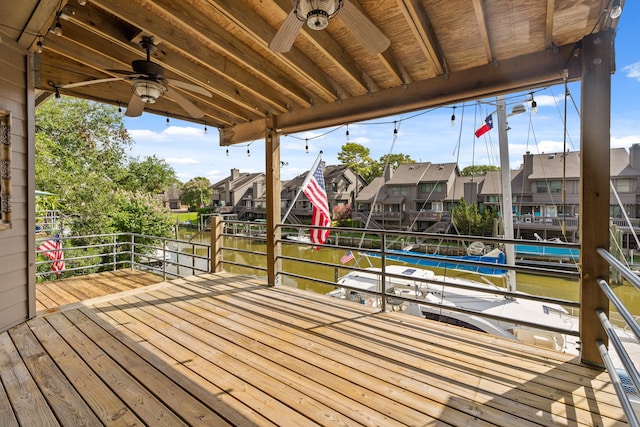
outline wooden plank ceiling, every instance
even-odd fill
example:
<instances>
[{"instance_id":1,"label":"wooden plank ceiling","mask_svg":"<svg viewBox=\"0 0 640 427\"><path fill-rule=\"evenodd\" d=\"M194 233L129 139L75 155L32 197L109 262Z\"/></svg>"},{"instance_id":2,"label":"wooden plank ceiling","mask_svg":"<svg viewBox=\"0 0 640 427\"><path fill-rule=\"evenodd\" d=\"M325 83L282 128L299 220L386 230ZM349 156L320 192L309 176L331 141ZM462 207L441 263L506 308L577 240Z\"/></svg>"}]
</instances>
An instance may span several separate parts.
<instances>
[{"instance_id":1,"label":"wooden plank ceiling","mask_svg":"<svg viewBox=\"0 0 640 427\"><path fill-rule=\"evenodd\" d=\"M165 68L165 77L201 86L213 94L209 97L175 86L154 104L145 104L145 111L200 123L221 129L221 144L232 144L262 137L268 115L273 116L281 133L290 133L378 117L559 82L567 68L569 80L580 78L580 61L576 44L587 34L616 28L607 11L610 0L348 0L376 25L391 42L383 53L369 54L345 23L342 9L323 31L314 31L304 25L289 53L275 53L267 46L293 7L290 0L89 0L84 1L12 0L0 3L0 31L35 53L40 41L43 45L42 52L34 54L35 84L39 94L53 93L58 86L95 79L123 77L112 70L132 70L131 61L146 58L138 42L144 36L153 36L158 47L150 59ZM113 81L71 88L59 88L60 93L127 106L133 91L129 81ZM193 118L173 100L181 95L204 112L204 117ZM62 29L61 37L51 33L58 19Z\"/></svg>"}]
</instances>

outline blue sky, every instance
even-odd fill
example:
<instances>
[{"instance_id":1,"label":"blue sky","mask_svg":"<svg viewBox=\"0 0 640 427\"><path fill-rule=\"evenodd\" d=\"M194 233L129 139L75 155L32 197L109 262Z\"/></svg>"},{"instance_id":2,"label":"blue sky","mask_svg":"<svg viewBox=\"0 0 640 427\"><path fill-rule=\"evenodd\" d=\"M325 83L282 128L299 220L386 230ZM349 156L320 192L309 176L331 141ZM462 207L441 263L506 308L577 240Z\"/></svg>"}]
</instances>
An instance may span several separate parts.
<instances>
[{"instance_id":1,"label":"blue sky","mask_svg":"<svg viewBox=\"0 0 640 427\"><path fill-rule=\"evenodd\" d=\"M457 162L461 168L471 165L499 165L498 134L496 128L479 139L472 133L483 123L484 117L496 108L489 105L470 102L455 107L456 123L451 125L452 106L416 112L360 123L349 124L349 141L359 143L369 148L374 160L391 153L409 154L415 161L438 163ZM142 158L153 154L166 160L175 170L180 180L184 182L197 176L207 177L212 183L229 176L231 167L245 172L265 171L264 142L261 138L255 142L228 147L228 157L224 146L220 148L217 129L210 127L205 135L204 126L172 119L167 127L165 117L145 113L140 118L125 118L125 124L135 142L130 154ZM640 36L640 2L628 1L620 18L616 39L616 72L612 78L611 146L628 148L635 143L640 143L640 49L636 48ZM562 85L536 90L534 96L539 112L531 114L528 93L507 96L508 107L524 102L529 107L526 113L510 117L508 121L511 129L508 134L511 168L518 168L525 152L539 153L562 152L563 146L564 89ZM287 163L281 170L281 179L290 179L310 168L320 149L327 164L338 164L337 155L346 141L346 126L281 137L281 160ZM568 85L573 99L567 103L567 148L572 151L579 150L579 117L575 106L580 107L579 83ZM394 139L394 127L399 129ZM304 150L307 140L309 151Z\"/></svg>"}]
</instances>

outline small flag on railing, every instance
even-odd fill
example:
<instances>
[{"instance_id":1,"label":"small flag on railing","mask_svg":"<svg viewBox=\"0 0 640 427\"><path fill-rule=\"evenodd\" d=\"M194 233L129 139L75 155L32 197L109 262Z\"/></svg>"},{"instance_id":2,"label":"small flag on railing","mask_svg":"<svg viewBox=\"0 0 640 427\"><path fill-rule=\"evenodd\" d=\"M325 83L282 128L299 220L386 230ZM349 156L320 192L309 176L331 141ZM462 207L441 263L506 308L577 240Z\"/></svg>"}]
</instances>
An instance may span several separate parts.
<instances>
[{"instance_id":1,"label":"small flag on railing","mask_svg":"<svg viewBox=\"0 0 640 427\"><path fill-rule=\"evenodd\" d=\"M490 113L485 119L485 123L479 128L475 131L475 136L479 138L481 136L489 131L493 128L493 121L492 116Z\"/></svg>"},{"instance_id":2,"label":"small flag on railing","mask_svg":"<svg viewBox=\"0 0 640 427\"><path fill-rule=\"evenodd\" d=\"M346 264L351 261L355 259L354 255L352 251L348 251L340 258L340 262L343 264Z\"/></svg>"},{"instance_id":3,"label":"small flag on railing","mask_svg":"<svg viewBox=\"0 0 640 427\"><path fill-rule=\"evenodd\" d=\"M37 249L40 252L52 260L51 268L58 276L65 268L64 253L62 249L62 242L58 233L53 238L46 241L41 244Z\"/></svg>"}]
</instances>

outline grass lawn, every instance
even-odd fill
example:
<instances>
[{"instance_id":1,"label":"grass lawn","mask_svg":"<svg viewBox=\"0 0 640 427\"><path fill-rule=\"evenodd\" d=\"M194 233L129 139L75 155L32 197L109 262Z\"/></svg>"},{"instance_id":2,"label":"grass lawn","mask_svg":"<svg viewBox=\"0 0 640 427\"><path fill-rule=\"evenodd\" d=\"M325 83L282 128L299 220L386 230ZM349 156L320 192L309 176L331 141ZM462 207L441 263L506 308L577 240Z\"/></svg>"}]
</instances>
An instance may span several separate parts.
<instances>
[{"instance_id":1,"label":"grass lawn","mask_svg":"<svg viewBox=\"0 0 640 427\"><path fill-rule=\"evenodd\" d=\"M185 213L173 214L173 216L175 221L176 217L178 222L181 223L188 220L192 222L192 223L196 223L198 218L198 216L197 212L189 212Z\"/></svg>"}]
</instances>

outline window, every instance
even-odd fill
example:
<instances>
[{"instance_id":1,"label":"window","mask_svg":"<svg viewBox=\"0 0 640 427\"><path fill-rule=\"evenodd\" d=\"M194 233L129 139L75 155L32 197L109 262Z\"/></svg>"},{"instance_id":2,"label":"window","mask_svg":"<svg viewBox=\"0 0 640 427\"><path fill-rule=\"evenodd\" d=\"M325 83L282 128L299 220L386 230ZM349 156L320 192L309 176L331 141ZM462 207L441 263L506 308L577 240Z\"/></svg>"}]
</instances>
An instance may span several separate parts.
<instances>
[{"instance_id":1,"label":"window","mask_svg":"<svg viewBox=\"0 0 640 427\"><path fill-rule=\"evenodd\" d=\"M444 183L440 182L435 182L437 183L421 183L420 186L420 192L425 193L443 193L444 191Z\"/></svg>"},{"instance_id":2,"label":"window","mask_svg":"<svg viewBox=\"0 0 640 427\"><path fill-rule=\"evenodd\" d=\"M631 179L618 179L614 181L616 190L618 192L623 192L623 193L632 191L632 183Z\"/></svg>"},{"instance_id":3,"label":"window","mask_svg":"<svg viewBox=\"0 0 640 427\"><path fill-rule=\"evenodd\" d=\"M541 181L537 181L536 184L537 193L561 193L563 188L561 180L543 180Z\"/></svg>"},{"instance_id":4,"label":"window","mask_svg":"<svg viewBox=\"0 0 640 427\"><path fill-rule=\"evenodd\" d=\"M11 116L9 112L0 109L0 230L11 228Z\"/></svg>"},{"instance_id":5,"label":"window","mask_svg":"<svg viewBox=\"0 0 640 427\"><path fill-rule=\"evenodd\" d=\"M337 192L338 190L338 183L334 181L331 184L332 192Z\"/></svg>"},{"instance_id":6,"label":"window","mask_svg":"<svg viewBox=\"0 0 640 427\"><path fill-rule=\"evenodd\" d=\"M406 187L396 186L392 186L390 187L391 191L391 194L395 196L404 195L408 194L407 193L407 189Z\"/></svg>"},{"instance_id":7,"label":"window","mask_svg":"<svg viewBox=\"0 0 640 427\"><path fill-rule=\"evenodd\" d=\"M432 203L432 210L436 211L437 212L441 212L444 210L443 207L443 202L441 201L436 201Z\"/></svg>"}]
</instances>

